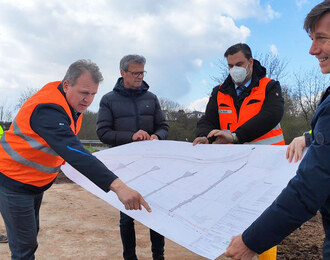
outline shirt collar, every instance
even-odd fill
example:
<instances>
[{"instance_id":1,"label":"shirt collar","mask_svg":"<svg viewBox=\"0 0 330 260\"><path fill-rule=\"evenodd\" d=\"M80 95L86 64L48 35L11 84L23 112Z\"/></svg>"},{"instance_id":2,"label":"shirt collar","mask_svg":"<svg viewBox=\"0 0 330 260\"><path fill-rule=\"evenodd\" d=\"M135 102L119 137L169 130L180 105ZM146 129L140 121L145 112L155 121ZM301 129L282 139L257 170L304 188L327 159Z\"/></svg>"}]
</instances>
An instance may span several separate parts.
<instances>
[{"instance_id":1,"label":"shirt collar","mask_svg":"<svg viewBox=\"0 0 330 260\"><path fill-rule=\"evenodd\" d=\"M245 87L248 87L250 84L252 80L252 76L249 81L244 84ZM238 85L236 83L235 85L235 89L237 89Z\"/></svg>"}]
</instances>

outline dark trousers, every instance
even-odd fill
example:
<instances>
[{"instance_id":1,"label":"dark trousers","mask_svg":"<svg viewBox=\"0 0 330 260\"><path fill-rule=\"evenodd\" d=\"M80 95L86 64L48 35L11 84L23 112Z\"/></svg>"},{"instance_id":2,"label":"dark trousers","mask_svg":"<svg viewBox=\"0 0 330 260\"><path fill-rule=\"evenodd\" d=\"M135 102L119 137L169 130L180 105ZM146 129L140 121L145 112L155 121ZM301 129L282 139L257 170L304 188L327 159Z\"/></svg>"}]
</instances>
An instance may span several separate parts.
<instances>
[{"instance_id":1,"label":"dark trousers","mask_svg":"<svg viewBox=\"0 0 330 260\"><path fill-rule=\"evenodd\" d=\"M123 256L125 260L137 260L136 252L135 251L136 245L136 241L134 225L134 219L125 214L120 211L120 231L123 247ZM156 232L150 229L151 251L152 249L153 258L159 257L164 255L164 249L165 241L163 236Z\"/></svg>"},{"instance_id":2,"label":"dark trousers","mask_svg":"<svg viewBox=\"0 0 330 260\"><path fill-rule=\"evenodd\" d=\"M17 260L22 259L27 260L31 260L35 259L34 254L38 246L37 240L37 236L39 229L39 211L41 204L43 193L35 194L30 194L13 191L1 185L0 186L0 211L4 221L6 228L9 245L11 252L11 260Z\"/></svg>"}]
</instances>

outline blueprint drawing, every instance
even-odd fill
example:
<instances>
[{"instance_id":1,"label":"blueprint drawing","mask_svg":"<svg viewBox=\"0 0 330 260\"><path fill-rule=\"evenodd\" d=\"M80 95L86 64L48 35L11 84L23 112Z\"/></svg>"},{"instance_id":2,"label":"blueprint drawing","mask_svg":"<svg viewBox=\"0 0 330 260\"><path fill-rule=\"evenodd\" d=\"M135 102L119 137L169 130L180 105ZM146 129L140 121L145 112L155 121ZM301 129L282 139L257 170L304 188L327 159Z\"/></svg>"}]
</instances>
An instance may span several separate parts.
<instances>
[{"instance_id":1,"label":"blueprint drawing","mask_svg":"<svg viewBox=\"0 0 330 260\"><path fill-rule=\"evenodd\" d=\"M121 211L173 241L200 255L210 259L215 259L224 252L232 236L242 233L273 201L296 173L298 164L288 163L285 158L286 146L248 145L193 145L187 142L169 141L142 141L104 150L93 154L98 158L123 181L132 188L140 192L153 210L150 214L146 210L138 211L127 211L113 192L105 193L85 177L67 164L62 167L63 172L72 180Z\"/></svg>"}]
</instances>

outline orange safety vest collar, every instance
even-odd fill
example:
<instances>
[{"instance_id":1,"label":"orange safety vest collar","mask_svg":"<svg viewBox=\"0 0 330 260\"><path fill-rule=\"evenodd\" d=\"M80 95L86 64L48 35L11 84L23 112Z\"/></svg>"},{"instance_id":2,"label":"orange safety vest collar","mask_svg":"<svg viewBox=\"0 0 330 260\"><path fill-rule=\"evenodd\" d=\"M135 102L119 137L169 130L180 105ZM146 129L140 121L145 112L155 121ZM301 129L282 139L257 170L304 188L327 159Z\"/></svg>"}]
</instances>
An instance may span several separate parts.
<instances>
[{"instance_id":1,"label":"orange safety vest collar","mask_svg":"<svg viewBox=\"0 0 330 260\"><path fill-rule=\"evenodd\" d=\"M71 121L70 127L75 134L79 132L82 120L82 116L79 117L76 126L69 106L64 96L58 89L58 85L62 82L52 82L46 85L34 95L26 101L11 124L10 128L3 136L0 141L0 172L10 178L25 184L41 187L51 183L57 176L61 166L65 161L50 147L44 139L34 132L30 125L30 120L33 112L38 105L43 104L55 104L60 106L65 110Z\"/></svg>"},{"instance_id":2,"label":"orange safety vest collar","mask_svg":"<svg viewBox=\"0 0 330 260\"><path fill-rule=\"evenodd\" d=\"M233 99L230 95L222 93L221 91L218 91L217 99L218 105L218 112L220 125L220 129L224 129L233 132L238 128L260 112L265 99L266 88L267 84L272 80L265 77L259 80L259 86L252 88L250 95L245 98L241 106L240 111L238 116ZM284 145L283 132L279 123L276 127L262 136L250 142L250 143L263 144Z\"/></svg>"}]
</instances>

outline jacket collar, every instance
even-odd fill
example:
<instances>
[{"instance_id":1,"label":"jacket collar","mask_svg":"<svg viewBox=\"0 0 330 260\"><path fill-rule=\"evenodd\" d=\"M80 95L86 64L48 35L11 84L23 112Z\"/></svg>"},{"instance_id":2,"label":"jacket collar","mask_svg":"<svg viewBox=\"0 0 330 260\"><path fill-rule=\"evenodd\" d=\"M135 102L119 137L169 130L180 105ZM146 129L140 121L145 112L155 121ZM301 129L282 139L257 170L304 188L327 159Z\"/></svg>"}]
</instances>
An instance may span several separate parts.
<instances>
[{"instance_id":1,"label":"jacket collar","mask_svg":"<svg viewBox=\"0 0 330 260\"><path fill-rule=\"evenodd\" d=\"M320 104L329 96L330 92L330 87L328 87L325 91L323 95L322 96L321 101L320 99Z\"/></svg>"},{"instance_id":2,"label":"jacket collar","mask_svg":"<svg viewBox=\"0 0 330 260\"><path fill-rule=\"evenodd\" d=\"M121 76L117 81L114 87L113 91L114 91L124 96L138 96L144 93L149 90L149 85L144 81L142 81L141 87L138 89L131 89L125 88L123 83L123 79Z\"/></svg>"}]
</instances>

